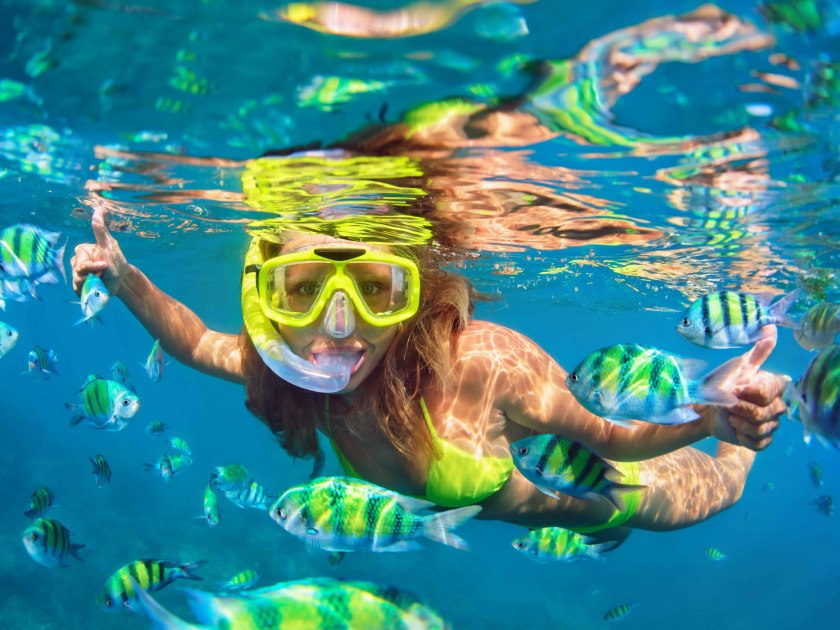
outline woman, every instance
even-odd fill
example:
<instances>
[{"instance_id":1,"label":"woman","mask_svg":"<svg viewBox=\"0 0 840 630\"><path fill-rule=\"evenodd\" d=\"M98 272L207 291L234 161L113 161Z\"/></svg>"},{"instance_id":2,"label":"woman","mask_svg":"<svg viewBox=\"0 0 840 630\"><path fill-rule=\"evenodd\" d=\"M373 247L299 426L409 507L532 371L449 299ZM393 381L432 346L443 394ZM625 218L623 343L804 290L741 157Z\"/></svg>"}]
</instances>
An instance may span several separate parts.
<instances>
[{"instance_id":1,"label":"woman","mask_svg":"<svg viewBox=\"0 0 840 630\"><path fill-rule=\"evenodd\" d=\"M785 407L780 397L787 380L759 369L777 342L775 328L766 326L767 335L734 363L727 386L740 401L730 408L698 408L699 420L671 427L644 423L630 431L588 413L565 387L565 371L533 342L508 328L470 319L470 290L466 280L437 269L429 249L372 244L320 235L288 233L253 241L243 272L243 310L247 330L238 336L209 330L192 311L158 289L140 270L129 264L106 226L104 209L98 208L92 220L96 243L78 245L72 262L74 288L78 293L88 273L99 274L112 294L120 298L169 354L197 370L246 385L248 407L273 430L291 456L318 456L317 429L328 437L347 472L405 494L427 497L442 506L481 504L481 517L534 526L558 525L588 532L625 526L655 530L677 528L699 522L737 502L756 453L769 445ZM534 433L554 433L582 442L601 456L620 463L627 483L648 486L631 499L620 513L607 502L547 497L515 470L509 457L508 444ZM710 435L721 439L715 458L685 446Z\"/></svg>"}]
</instances>

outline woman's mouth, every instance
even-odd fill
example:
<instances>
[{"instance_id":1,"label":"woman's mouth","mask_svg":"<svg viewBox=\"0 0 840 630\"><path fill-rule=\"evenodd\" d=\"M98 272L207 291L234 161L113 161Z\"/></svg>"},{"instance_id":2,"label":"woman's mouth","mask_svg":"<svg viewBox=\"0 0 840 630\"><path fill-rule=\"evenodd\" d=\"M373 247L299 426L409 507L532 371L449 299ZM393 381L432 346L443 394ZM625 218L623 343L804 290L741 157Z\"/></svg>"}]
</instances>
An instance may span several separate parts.
<instances>
[{"instance_id":1,"label":"woman's mouth","mask_svg":"<svg viewBox=\"0 0 840 630\"><path fill-rule=\"evenodd\" d=\"M360 368L367 351L356 349L333 349L331 350L324 350L317 352L312 352L310 360L317 365L328 366L338 362L344 363L348 361L351 365L350 373L353 374Z\"/></svg>"}]
</instances>

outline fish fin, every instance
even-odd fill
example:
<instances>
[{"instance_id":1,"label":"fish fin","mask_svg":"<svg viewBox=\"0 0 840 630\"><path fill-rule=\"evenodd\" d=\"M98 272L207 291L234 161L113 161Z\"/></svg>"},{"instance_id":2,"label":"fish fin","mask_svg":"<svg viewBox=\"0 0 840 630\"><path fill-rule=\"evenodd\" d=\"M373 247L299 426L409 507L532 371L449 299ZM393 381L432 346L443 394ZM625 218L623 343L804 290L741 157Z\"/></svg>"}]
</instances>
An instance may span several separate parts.
<instances>
[{"instance_id":1,"label":"fish fin","mask_svg":"<svg viewBox=\"0 0 840 630\"><path fill-rule=\"evenodd\" d=\"M84 563L84 559L79 555L79 551L87 545L83 544L79 544L71 543L70 548L70 555L80 561Z\"/></svg>"},{"instance_id":2,"label":"fish fin","mask_svg":"<svg viewBox=\"0 0 840 630\"><path fill-rule=\"evenodd\" d=\"M623 512L626 510L626 504L624 499L624 495L631 492L643 490L647 488L647 486L641 485L627 485L615 483L606 489L601 495L613 505L618 511Z\"/></svg>"},{"instance_id":3,"label":"fish fin","mask_svg":"<svg viewBox=\"0 0 840 630\"><path fill-rule=\"evenodd\" d=\"M451 531L476 515L481 511L482 507L473 505L449 510L424 517L423 528L423 533L427 538L458 549L467 550L468 546L466 542Z\"/></svg>"},{"instance_id":4,"label":"fish fin","mask_svg":"<svg viewBox=\"0 0 840 630\"><path fill-rule=\"evenodd\" d=\"M334 567L338 566L343 560L346 554L345 552L340 551L336 551L330 553L328 557L328 562L329 566Z\"/></svg>"},{"instance_id":5,"label":"fish fin","mask_svg":"<svg viewBox=\"0 0 840 630\"><path fill-rule=\"evenodd\" d=\"M154 630L197 630L206 628L206 626L200 626L186 622L164 608L135 581L133 577L129 576L130 583L141 609L146 615L151 622ZM188 596L190 596L189 589L184 589ZM190 602L192 608L192 599Z\"/></svg>"},{"instance_id":6,"label":"fish fin","mask_svg":"<svg viewBox=\"0 0 840 630\"><path fill-rule=\"evenodd\" d=\"M602 554L615 548L614 540L602 543L592 544L587 543L584 553L585 557L587 557L600 562L606 562L606 560Z\"/></svg>"},{"instance_id":7,"label":"fish fin","mask_svg":"<svg viewBox=\"0 0 840 630\"><path fill-rule=\"evenodd\" d=\"M639 425L637 420L618 419L608 418L606 417L603 419L611 423L629 430L636 430Z\"/></svg>"},{"instance_id":8,"label":"fish fin","mask_svg":"<svg viewBox=\"0 0 840 630\"><path fill-rule=\"evenodd\" d=\"M207 563L207 560L199 560L181 564L177 566L178 572L178 577L184 579L200 581L204 579L193 572Z\"/></svg>"},{"instance_id":9,"label":"fish fin","mask_svg":"<svg viewBox=\"0 0 840 630\"><path fill-rule=\"evenodd\" d=\"M67 279L66 272L64 265L64 259L65 251L67 244L69 241L68 239L61 247L56 250L56 256L55 261L57 269L58 269L65 284L67 283Z\"/></svg>"},{"instance_id":10,"label":"fish fin","mask_svg":"<svg viewBox=\"0 0 840 630\"><path fill-rule=\"evenodd\" d=\"M801 289L796 288L792 291L768 307L768 313L776 325L794 329L798 327L798 323L788 314L789 309L796 301L801 293Z\"/></svg>"},{"instance_id":11,"label":"fish fin","mask_svg":"<svg viewBox=\"0 0 840 630\"><path fill-rule=\"evenodd\" d=\"M406 510L413 513L433 507L437 504L428 500L395 494L393 498Z\"/></svg>"},{"instance_id":12,"label":"fish fin","mask_svg":"<svg viewBox=\"0 0 840 630\"><path fill-rule=\"evenodd\" d=\"M732 377L733 372L737 372L741 366L741 357L736 357L729 360L712 370L702 377L697 389L697 402L723 406L730 406L736 404L738 401L737 397L729 391L727 383Z\"/></svg>"},{"instance_id":13,"label":"fish fin","mask_svg":"<svg viewBox=\"0 0 840 630\"><path fill-rule=\"evenodd\" d=\"M410 540L403 540L383 548L378 549L378 551L385 552L406 552L419 550L423 548L421 544L416 541ZM466 545L465 541L456 536L450 534L450 536L458 539L462 543ZM466 547L457 547L461 549Z\"/></svg>"},{"instance_id":14,"label":"fish fin","mask_svg":"<svg viewBox=\"0 0 840 630\"><path fill-rule=\"evenodd\" d=\"M690 407L687 406L674 409L665 414L657 416L653 416L648 420L656 424L667 425L674 425L686 423L697 419L700 416Z\"/></svg>"}]
</instances>

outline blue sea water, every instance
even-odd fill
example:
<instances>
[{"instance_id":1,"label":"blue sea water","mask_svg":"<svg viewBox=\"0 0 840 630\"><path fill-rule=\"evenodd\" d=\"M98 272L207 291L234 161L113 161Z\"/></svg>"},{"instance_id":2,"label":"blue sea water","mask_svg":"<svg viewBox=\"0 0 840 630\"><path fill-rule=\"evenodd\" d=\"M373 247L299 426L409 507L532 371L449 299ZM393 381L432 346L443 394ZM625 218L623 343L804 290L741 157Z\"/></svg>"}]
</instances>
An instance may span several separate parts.
<instances>
[{"instance_id":1,"label":"blue sea water","mask_svg":"<svg viewBox=\"0 0 840 630\"><path fill-rule=\"evenodd\" d=\"M69 285L38 285L42 300L9 301L0 319L20 330L20 341L0 362L0 626L23 628L145 628L147 620L127 612L108 614L95 609L95 597L112 571L133 559L207 560L199 587L211 588L244 568L257 570L261 585L315 576L368 580L412 590L457 628L599 628L606 610L623 603L639 604L621 622L625 628L794 628L833 625L840 588L840 543L836 523L809 504L816 496L840 493L840 453L803 442L800 424L785 418L770 448L758 455L741 499L733 508L697 526L672 532L637 531L602 563L536 564L514 552L510 544L524 529L505 523L469 522L460 530L473 546L469 553L430 543L420 553L352 554L334 568L260 513L221 500L222 523L212 530L199 518L208 473L216 466L238 462L273 492L303 482L312 462L291 460L245 408L243 389L171 362L159 384L149 381L141 367L154 341L117 299L102 312L103 324L73 326L80 313ZM697 3L677 1L484 3L424 35L391 39L349 38L267 18L280 5L209 0L108 2L0 1L0 228L25 221L62 234L68 260L77 244L91 241L90 209L105 204L126 258L217 330L240 330L239 280L248 222L266 215L242 198L240 178L247 162L272 149L336 142L379 119L392 124L417 105L457 96L490 106L532 89L527 61L580 58L596 69L638 67L592 52L609 34L660 17L693 11ZM715 365L738 353L692 347L673 331L681 311L697 296L720 287L779 294L800 287L806 301L839 300L840 236L838 134L840 14L834 2L730 2L719 5L776 41L729 54L686 53L691 63L663 63L611 100L610 72L596 73L606 101L590 106L601 136L556 122L570 102L555 92L532 100L549 137L465 148L454 157L476 172L470 184L436 200L450 210L432 219L453 223L462 255L453 267L495 299L478 304L476 315L528 335L567 369L599 346L624 342L650 344ZM90 373L105 374L117 359L128 365L143 406L124 432L70 426L66 406ZM69 527L85 561L52 570L32 562L21 542L30 493L41 484L55 491L58 505L47 514ZM143 431L151 420L163 420L192 446L195 463L168 483L143 468L166 448ZM812 357L783 329L766 369L799 377ZM59 374L44 383L25 373L27 352L36 344L57 352ZM103 453L114 471L111 484L97 489L87 458ZM156 594L166 607L192 620L177 585ZM814 488L807 469L812 461L823 466L824 486ZM640 65L659 54L648 41L631 61ZM651 138L693 138L657 151ZM708 546L722 550L728 560L714 563L703 555ZM325 473L340 473L330 453ZM712 439L695 447L714 452ZM370 2L378 10L395 3Z\"/></svg>"}]
</instances>

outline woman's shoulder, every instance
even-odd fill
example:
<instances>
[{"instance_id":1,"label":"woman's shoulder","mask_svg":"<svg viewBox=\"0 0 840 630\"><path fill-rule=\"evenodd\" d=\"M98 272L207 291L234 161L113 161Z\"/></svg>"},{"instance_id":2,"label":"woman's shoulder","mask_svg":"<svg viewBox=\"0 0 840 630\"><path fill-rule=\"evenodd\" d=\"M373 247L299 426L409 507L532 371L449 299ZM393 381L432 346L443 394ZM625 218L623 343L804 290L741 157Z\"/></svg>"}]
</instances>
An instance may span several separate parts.
<instances>
[{"instance_id":1,"label":"woman's shoulder","mask_svg":"<svg viewBox=\"0 0 840 630\"><path fill-rule=\"evenodd\" d=\"M524 335L505 326L482 320L471 320L464 331L459 336L456 349L456 356L460 358L469 355L492 353L499 358L505 355L516 354L536 347L536 343Z\"/></svg>"}]
</instances>

